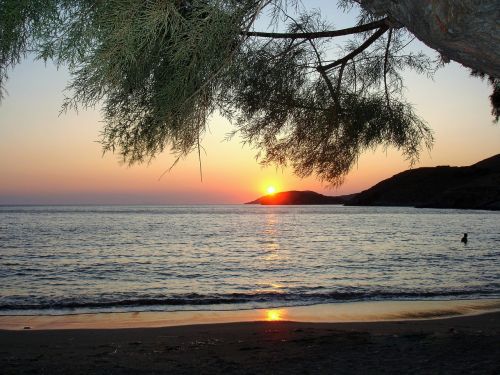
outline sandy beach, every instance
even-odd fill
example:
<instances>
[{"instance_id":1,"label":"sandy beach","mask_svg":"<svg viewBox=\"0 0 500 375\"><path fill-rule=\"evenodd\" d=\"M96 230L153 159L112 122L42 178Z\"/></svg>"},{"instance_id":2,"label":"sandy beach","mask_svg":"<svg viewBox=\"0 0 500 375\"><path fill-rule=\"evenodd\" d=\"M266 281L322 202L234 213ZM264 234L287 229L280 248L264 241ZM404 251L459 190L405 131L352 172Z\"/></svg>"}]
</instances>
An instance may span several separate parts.
<instances>
[{"instance_id":1,"label":"sandy beach","mask_svg":"<svg viewBox=\"0 0 500 375\"><path fill-rule=\"evenodd\" d=\"M377 322L335 323L316 323L281 321L269 321L187 325L158 328L102 329L78 329L0 330L0 366L2 374L38 373L43 374L161 374L214 374L309 374L324 373L347 374L366 373L463 374L500 374L500 312L492 312L477 315L443 318Z\"/></svg>"}]
</instances>

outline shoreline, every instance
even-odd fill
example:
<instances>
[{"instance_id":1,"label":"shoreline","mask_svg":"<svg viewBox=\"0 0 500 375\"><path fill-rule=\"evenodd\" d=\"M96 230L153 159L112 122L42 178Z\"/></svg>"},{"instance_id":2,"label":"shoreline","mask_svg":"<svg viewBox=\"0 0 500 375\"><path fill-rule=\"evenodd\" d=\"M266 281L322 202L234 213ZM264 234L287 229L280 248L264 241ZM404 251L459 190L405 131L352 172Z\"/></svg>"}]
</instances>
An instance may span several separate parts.
<instances>
[{"instance_id":1,"label":"shoreline","mask_svg":"<svg viewBox=\"0 0 500 375\"><path fill-rule=\"evenodd\" d=\"M302 306L239 310L187 310L163 312L158 311L84 313L49 315L0 315L0 330L33 330L94 329L153 328L183 326L206 324L214 324L285 321L303 323L343 323L427 320L478 315L494 312L500 312L500 299L476 299L470 300L462 299L460 300L439 300L371 301L343 302Z\"/></svg>"}]
</instances>

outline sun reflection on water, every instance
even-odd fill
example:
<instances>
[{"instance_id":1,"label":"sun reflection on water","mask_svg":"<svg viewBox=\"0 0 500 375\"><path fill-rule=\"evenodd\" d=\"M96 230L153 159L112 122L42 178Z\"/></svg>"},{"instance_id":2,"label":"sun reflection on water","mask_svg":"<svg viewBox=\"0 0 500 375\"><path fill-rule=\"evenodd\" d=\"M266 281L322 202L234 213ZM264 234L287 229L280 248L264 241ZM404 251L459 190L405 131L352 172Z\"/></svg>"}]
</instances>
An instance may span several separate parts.
<instances>
[{"instance_id":1,"label":"sun reflection on water","mask_svg":"<svg viewBox=\"0 0 500 375\"><path fill-rule=\"evenodd\" d=\"M278 231L278 221L276 215L272 213L266 216L265 226L262 232L263 237L262 242L264 246L263 249L266 254L264 258L267 261L275 261L280 259L279 251L280 247L277 238L279 234Z\"/></svg>"},{"instance_id":2,"label":"sun reflection on water","mask_svg":"<svg viewBox=\"0 0 500 375\"><path fill-rule=\"evenodd\" d=\"M277 309L272 309L270 310L266 310L266 315L265 320L268 321L279 321L283 320L283 314L284 314L283 310Z\"/></svg>"}]
</instances>

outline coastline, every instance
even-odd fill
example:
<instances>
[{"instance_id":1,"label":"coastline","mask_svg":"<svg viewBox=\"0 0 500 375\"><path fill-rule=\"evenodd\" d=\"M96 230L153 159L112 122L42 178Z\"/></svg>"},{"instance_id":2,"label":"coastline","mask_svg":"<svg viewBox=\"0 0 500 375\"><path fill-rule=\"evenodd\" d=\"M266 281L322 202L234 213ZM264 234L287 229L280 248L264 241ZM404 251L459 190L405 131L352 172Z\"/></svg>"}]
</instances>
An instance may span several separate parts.
<instances>
[{"instance_id":1,"label":"coastline","mask_svg":"<svg viewBox=\"0 0 500 375\"><path fill-rule=\"evenodd\" d=\"M289 321L307 323L344 323L415 320L420 319L435 319L459 316L465 316L481 314L491 312L500 312L500 299L459 299L457 300L394 300L343 302L302 306L233 310L207 310L159 311L88 313L81 313L26 315L0 315L0 330L48 330L71 329L111 329L134 328L156 328L189 325L239 323L265 321Z\"/></svg>"},{"instance_id":2,"label":"coastline","mask_svg":"<svg viewBox=\"0 0 500 375\"><path fill-rule=\"evenodd\" d=\"M425 373L470 374L499 373L500 369L500 312L483 312L475 315L441 318L360 322L313 323L309 322L269 321L184 325L151 328L11 330L0 330L0 367L5 374L31 373L118 374L142 373L153 374L167 373L172 374L225 374L230 373L251 374L382 373Z\"/></svg>"}]
</instances>

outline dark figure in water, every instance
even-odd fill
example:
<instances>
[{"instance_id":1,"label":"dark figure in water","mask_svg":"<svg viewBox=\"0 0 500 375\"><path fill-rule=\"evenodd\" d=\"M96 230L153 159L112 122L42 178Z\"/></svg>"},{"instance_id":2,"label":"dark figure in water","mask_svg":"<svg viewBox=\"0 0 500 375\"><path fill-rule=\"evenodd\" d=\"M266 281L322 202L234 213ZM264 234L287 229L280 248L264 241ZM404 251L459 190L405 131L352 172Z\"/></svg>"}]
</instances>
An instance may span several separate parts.
<instances>
[{"instance_id":1,"label":"dark figure in water","mask_svg":"<svg viewBox=\"0 0 500 375\"><path fill-rule=\"evenodd\" d=\"M464 233L464 234L461 240L462 243L467 244L468 239L467 237L467 233Z\"/></svg>"}]
</instances>

